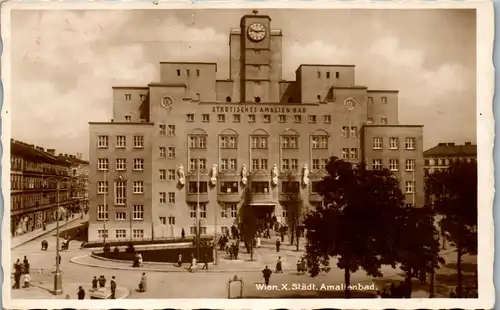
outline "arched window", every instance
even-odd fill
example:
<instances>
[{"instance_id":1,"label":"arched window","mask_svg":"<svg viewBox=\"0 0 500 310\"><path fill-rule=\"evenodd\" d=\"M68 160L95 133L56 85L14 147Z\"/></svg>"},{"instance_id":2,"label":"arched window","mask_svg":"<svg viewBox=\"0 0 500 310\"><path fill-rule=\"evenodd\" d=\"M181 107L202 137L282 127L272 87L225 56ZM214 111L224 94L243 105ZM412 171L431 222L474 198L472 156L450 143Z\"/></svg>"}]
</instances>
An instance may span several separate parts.
<instances>
[{"instance_id":1,"label":"arched window","mask_svg":"<svg viewBox=\"0 0 500 310\"><path fill-rule=\"evenodd\" d=\"M194 149L192 148L201 149L206 149L207 145L207 132L202 129L198 128L193 130L192 130L190 134L188 135L189 143L189 148Z\"/></svg>"}]
</instances>

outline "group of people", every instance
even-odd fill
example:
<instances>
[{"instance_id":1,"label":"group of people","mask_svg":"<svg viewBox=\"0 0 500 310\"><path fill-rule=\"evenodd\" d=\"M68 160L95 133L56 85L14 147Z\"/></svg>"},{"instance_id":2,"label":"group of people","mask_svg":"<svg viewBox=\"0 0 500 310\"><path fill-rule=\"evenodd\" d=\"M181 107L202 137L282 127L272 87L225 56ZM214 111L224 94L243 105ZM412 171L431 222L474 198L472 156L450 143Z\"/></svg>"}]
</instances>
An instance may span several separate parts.
<instances>
[{"instance_id":1,"label":"group of people","mask_svg":"<svg viewBox=\"0 0 500 310\"><path fill-rule=\"evenodd\" d=\"M105 288L107 280L106 279L104 275L101 275L98 279L95 275L92 281L92 290L90 291L97 291L97 290ZM116 283L115 276L112 276L112 278L110 282L111 297L111 299L115 299L116 297L116 289L117 285ZM84 299L85 293L85 292L81 286L80 286L78 294L78 299Z\"/></svg>"},{"instance_id":2,"label":"group of people","mask_svg":"<svg viewBox=\"0 0 500 310\"><path fill-rule=\"evenodd\" d=\"M23 288L27 288L31 286L31 278L29 274L30 272L30 265L28 260L26 256L24 256L24 259L22 263L19 258L17 260L13 267L14 271L14 282L13 289L20 289L21 287L21 277L24 275L23 283L24 282Z\"/></svg>"},{"instance_id":3,"label":"group of people","mask_svg":"<svg viewBox=\"0 0 500 310\"><path fill-rule=\"evenodd\" d=\"M143 258L141 253L135 253L135 255L133 263L133 267L142 267L143 265Z\"/></svg>"},{"instance_id":4,"label":"group of people","mask_svg":"<svg viewBox=\"0 0 500 310\"><path fill-rule=\"evenodd\" d=\"M198 262L194 254L192 254L191 257L190 265L188 269L189 272L196 272L198 269L197 262ZM204 253L202 257L203 257L203 265L202 270L208 270L208 254L206 253ZM183 262L183 258L181 253L179 253L178 256L177 261L177 265L178 267L182 267Z\"/></svg>"}]
</instances>

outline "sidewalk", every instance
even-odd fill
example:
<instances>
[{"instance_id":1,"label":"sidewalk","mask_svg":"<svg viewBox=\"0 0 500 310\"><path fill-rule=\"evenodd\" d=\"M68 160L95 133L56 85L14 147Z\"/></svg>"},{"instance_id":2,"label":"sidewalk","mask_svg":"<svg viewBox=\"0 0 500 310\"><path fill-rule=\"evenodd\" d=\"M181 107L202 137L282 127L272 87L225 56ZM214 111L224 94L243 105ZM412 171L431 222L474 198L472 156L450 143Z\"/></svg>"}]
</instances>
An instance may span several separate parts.
<instances>
[{"instance_id":1,"label":"sidewalk","mask_svg":"<svg viewBox=\"0 0 500 310\"><path fill-rule=\"evenodd\" d=\"M11 250L12 250L26 243L39 237L50 233L57 229L57 222L47 224L45 232L42 228L11 238ZM83 219L80 219L80 216L75 216L75 218L70 219L66 222L67 221L59 221L59 225L60 229L64 229L64 225L72 223L79 221L85 222L88 217L84 215Z\"/></svg>"}]
</instances>

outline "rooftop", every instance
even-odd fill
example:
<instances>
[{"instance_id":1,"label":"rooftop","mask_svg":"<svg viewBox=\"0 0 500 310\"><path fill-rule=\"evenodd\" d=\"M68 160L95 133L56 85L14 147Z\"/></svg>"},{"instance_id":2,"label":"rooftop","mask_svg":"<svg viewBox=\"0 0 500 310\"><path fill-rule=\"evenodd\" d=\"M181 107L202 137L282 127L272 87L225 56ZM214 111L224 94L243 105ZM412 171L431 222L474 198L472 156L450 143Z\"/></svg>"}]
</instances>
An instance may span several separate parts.
<instances>
[{"instance_id":1,"label":"rooftop","mask_svg":"<svg viewBox=\"0 0 500 310\"><path fill-rule=\"evenodd\" d=\"M445 157L472 156L477 156L477 145L473 144L470 142L466 142L462 145L458 145L454 143L441 143L424 152L424 157L434 157L441 156Z\"/></svg>"}]
</instances>

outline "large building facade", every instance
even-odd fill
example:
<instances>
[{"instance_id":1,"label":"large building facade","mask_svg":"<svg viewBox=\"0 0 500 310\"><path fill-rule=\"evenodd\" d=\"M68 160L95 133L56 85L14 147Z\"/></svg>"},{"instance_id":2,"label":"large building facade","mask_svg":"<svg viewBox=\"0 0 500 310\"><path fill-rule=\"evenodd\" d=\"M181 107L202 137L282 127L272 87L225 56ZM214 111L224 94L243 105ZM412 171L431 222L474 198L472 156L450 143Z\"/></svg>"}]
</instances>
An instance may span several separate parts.
<instances>
[{"instance_id":1,"label":"large building facade","mask_svg":"<svg viewBox=\"0 0 500 310\"><path fill-rule=\"evenodd\" d=\"M56 155L55 149L45 149L39 146L11 139L11 185L10 189L11 201L11 236L15 237L34 230L43 228L43 223L48 224L56 220L56 209L59 198L59 205L68 211L67 214L79 212L79 201L74 198L73 178L71 173L72 162L76 161L76 157L68 154L62 154ZM88 165L87 161L77 160L82 164ZM59 179L59 197L57 185Z\"/></svg>"},{"instance_id":2,"label":"large building facade","mask_svg":"<svg viewBox=\"0 0 500 310\"><path fill-rule=\"evenodd\" d=\"M216 80L217 64L196 62L160 62L160 81L143 87L114 87L113 121L90 124L90 185L89 190L90 212L89 241L122 240L179 236L183 228L187 235L196 233L196 204L200 203L201 234L222 233L235 223L247 189L252 192L252 203L261 217L275 216L279 221L286 222L292 193L298 195L306 207L321 203L321 198L315 191L315 184L323 178L325 165L331 155L355 163L365 160L372 169L390 168L399 178L408 204L423 205L423 139L422 126L402 125L398 123L398 92L393 90L373 90L355 84L355 65L324 65L302 64L296 71L296 79L292 81L282 80L282 31L271 28L270 16L253 14L242 16L240 27L229 32L230 66L229 79Z\"/></svg>"}]
</instances>

